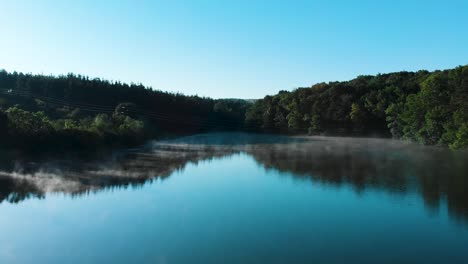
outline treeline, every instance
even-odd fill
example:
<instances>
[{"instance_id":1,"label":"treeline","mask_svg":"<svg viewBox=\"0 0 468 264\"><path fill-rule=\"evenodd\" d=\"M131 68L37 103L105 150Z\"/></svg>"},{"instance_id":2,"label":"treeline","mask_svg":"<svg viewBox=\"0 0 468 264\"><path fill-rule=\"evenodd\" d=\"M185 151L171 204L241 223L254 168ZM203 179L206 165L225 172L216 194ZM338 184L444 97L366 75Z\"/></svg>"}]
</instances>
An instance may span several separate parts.
<instances>
[{"instance_id":1,"label":"treeline","mask_svg":"<svg viewBox=\"0 0 468 264\"><path fill-rule=\"evenodd\" d=\"M286 133L303 133L316 134L320 133L364 135L387 135L397 138L410 139L428 145L447 145L453 148L468 148L468 65L449 70L430 72L426 71L390 73L373 76L361 76L350 81L340 82L320 83L308 88L300 88L291 92L283 91L273 96L267 96L263 99L257 101L246 111L246 123L248 127L254 127L259 131L264 131Z\"/></svg>"},{"instance_id":2,"label":"treeline","mask_svg":"<svg viewBox=\"0 0 468 264\"><path fill-rule=\"evenodd\" d=\"M71 74L59 77L0 71L0 144L5 145L35 148L49 146L68 148L79 148L115 145L131 145L143 142L148 139L168 135L179 135L213 131L233 131L238 130L275 133L288 133L376 135L407 139L430 145L447 145L453 148L468 148L468 65L449 70L430 72L426 71L390 73L373 76L360 76L352 81L315 84L309 88L300 88L291 92L285 91L254 102L245 100L227 99L221 100L157 91L139 84L128 84L97 79Z\"/></svg>"},{"instance_id":3,"label":"treeline","mask_svg":"<svg viewBox=\"0 0 468 264\"><path fill-rule=\"evenodd\" d=\"M22 149L42 151L49 149L93 149L105 147L131 145L138 144L151 137L148 125L144 122L116 112L111 115L100 113L94 116L88 116L80 119L66 118L52 119L42 111L36 112L30 112L15 106L0 112L0 126L2 128L0 143L6 147L19 147Z\"/></svg>"},{"instance_id":4,"label":"treeline","mask_svg":"<svg viewBox=\"0 0 468 264\"><path fill-rule=\"evenodd\" d=\"M244 130L244 118L246 109L250 103L246 101L233 99L217 100L195 96L187 96L154 90L139 84L126 84L71 74L64 76L49 76L0 71L0 145L34 148L45 147L80 148L143 143L146 139L169 135L187 134L217 130Z\"/></svg>"}]
</instances>

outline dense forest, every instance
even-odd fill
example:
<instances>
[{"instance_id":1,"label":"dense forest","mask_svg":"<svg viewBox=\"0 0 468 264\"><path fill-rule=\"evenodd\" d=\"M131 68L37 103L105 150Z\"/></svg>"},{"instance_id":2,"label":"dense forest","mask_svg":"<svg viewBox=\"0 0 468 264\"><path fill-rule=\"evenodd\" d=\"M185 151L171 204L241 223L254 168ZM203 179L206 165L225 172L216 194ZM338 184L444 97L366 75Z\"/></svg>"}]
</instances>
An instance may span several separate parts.
<instances>
[{"instance_id":1,"label":"dense forest","mask_svg":"<svg viewBox=\"0 0 468 264\"><path fill-rule=\"evenodd\" d=\"M429 145L445 145L454 148L468 148L468 65L449 70L437 71L400 72L373 76L360 76L350 81L342 82L319 83L308 88L299 88L291 92L286 91L254 101L231 99L216 100L208 98L163 92L138 84L128 84L97 79L71 74L59 77L0 71L0 145L35 149L50 148L90 148L139 144L149 139L170 135L180 135L211 131L229 131L238 130L273 133L304 134L378 135L412 140Z\"/></svg>"},{"instance_id":2,"label":"dense forest","mask_svg":"<svg viewBox=\"0 0 468 264\"><path fill-rule=\"evenodd\" d=\"M453 148L468 148L468 66L462 66L451 70L437 71L400 72L373 76L360 76L350 81L342 82L319 83L309 88L300 88L290 92L284 90L273 96L267 96L263 99L258 101L246 111L246 123L251 127L255 127L260 131L265 131L287 133L375 135L386 136L413 140L428 145L447 145Z\"/></svg>"},{"instance_id":3,"label":"dense forest","mask_svg":"<svg viewBox=\"0 0 468 264\"><path fill-rule=\"evenodd\" d=\"M48 76L6 72L0 70L0 145L32 149L55 148L91 148L140 144L148 139L171 135L189 134L215 130L241 130L244 126L244 118L246 109L250 103L243 100L230 99L216 100L194 96L187 96L154 90L139 84L127 84L97 79L71 74L64 76Z\"/></svg>"}]
</instances>

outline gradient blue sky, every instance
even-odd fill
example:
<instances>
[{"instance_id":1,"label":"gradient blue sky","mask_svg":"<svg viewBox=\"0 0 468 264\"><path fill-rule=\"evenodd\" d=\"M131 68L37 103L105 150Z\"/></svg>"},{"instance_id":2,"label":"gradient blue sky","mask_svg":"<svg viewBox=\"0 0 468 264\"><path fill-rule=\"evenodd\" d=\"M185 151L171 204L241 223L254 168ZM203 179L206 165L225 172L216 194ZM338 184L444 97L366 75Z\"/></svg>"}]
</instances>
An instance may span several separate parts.
<instances>
[{"instance_id":1,"label":"gradient blue sky","mask_svg":"<svg viewBox=\"0 0 468 264\"><path fill-rule=\"evenodd\" d=\"M5 70L49 74L65 74L70 72L113 80L142 83L156 89L221 98L258 98L284 90L307 86L318 82L350 79L363 74L373 74L404 70L435 69L449 68L468 63L468 1L395 0L391 1L329 1L117 1L78 0L74 1L0 0L0 67Z\"/></svg>"}]
</instances>

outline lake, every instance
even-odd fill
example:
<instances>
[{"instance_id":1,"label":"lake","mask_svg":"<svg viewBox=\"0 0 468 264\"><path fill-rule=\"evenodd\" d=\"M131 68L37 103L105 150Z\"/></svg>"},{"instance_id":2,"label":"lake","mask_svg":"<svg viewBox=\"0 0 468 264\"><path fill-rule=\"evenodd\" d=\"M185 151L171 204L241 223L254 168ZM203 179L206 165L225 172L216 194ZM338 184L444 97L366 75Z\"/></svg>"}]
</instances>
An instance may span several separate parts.
<instances>
[{"instance_id":1,"label":"lake","mask_svg":"<svg viewBox=\"0 0 468 264\"><path fill-rule=\"evenodd\" d=\"M44 157L33 157L12 153L1 153L0 160L0 263L468 263L468 153L386 139L319 137L288 137L231 133L199 135L149 143L141 148L89 155L59 155Z\"/></svg>"}]
</instances>

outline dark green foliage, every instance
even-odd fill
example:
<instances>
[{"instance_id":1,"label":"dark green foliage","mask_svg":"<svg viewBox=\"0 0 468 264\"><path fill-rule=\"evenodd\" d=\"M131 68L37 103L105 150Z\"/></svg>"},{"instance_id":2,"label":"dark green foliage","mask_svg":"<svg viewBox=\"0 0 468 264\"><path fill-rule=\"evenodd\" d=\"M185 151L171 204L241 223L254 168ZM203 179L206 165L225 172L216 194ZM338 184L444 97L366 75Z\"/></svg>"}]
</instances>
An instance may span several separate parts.
<instances>
[{"instance_id":1,"label":"dark green foliage","mask_svg":"<svg viewBox=\"0 0 468 264\"><path fill-rule=\"evenodd\" d=\"M245 110L249 103L244 100L217 100L195 96L187 96L180 94L174 94L151 89L140 84L128 84L95 79L73 74L58 77L17 73L9 73L5 71L0 71L0 98L6 98L8 103L5 108L18 104L21 108L32 112L43 111L50 119L67 118L77 119L102 113L113 114L114 112L140 119L145 118L159 128L167 132L178 133L197 132L214 129L219 130L229 130L242 128Z\"/></svg>"},{"instance_id":2,"label":"dark green foliage","mask_svg":"<svg viewBox=\"0 0 468 264\"><path fill-rule=\"evenodd\" d=\"M140 143L147 138L145 125L143 121L133 119L128 116L115 114L111 116L104 114L99 114L92 118L88 117L80 120L66 119L59 119L51 120L42 112L31 112L15 107L11 107L4 112L0 112L0 126L3 126L3 139L8 139L7 141L1 140L5 145L18 146L29 149L33 149L41 147L60 149L75 148L95 148L107 146L116 146Z\"/></svg>"},{"instance_id":3,"label":"dark green foliage","mask_svg":"<svg viewBox=\"0 0 468 264\"><path fill-rule=\"evenodd\" d=\"M0 132L4 135L1 140L10 144L34 145L39 141L45 143L55 141L66 146L135 144L165 134L185 134L218 130L244 130L262 132L285 133L379 135L409 139L429 145L447 145L453 148L468 148L468 65L450 70L436 71L402 72L372 76L360 76L350 81L322 83L290 92L284 91L254 102L232 99L217 100L158 91L139 85L105 81L71 74L59 77L0 72L0 106L4 113L0 113Z\"/></svg>"},{"instance_id":4,"label":"dark green foliage","mask_svg":"<svg viewBox=\"0 0 468 264\"><path fill-rule=\"evenodd\" d=\"M123 115L128 116L133 118L137 118L139 115L138 109L135 103L121 103L117 105L114 111L114 115Z\"/></svg>"},{"instance_id":5,"label":"dark green foliage","mask_svg":"<svg viewBox=\"0 0 468 264\"><path fill-rule=\"evenodd\" d=\"M9 121L8 126L11 133L17 136L25 136L42 135L46 135L51 133L53 129L51 122L44 112L38 112L32 113L21 109L17 107L12 107L6 111Z\"/></svg>"},{"instance_id":6,"label":"dark green foliage","mask_svg":"<svg viewBox=\"0 0 468 264\"><path fill-rule=\"evenodd\" d=\"M334 82L317 84L309 88L300 88L292 92L281 92L274 96L267 96L263 99L257 101L246 111L246 124L255 125L258 130L265 130L279 132L307 133L311 134L324 132L329 133L349 133L391 135L396 138L406 138L430 145L448 145L453 148L464 148L468 146L468 65L451 70L431 72L426 71L412 72L402 72L372 76L362 76L347 82Z\"/></svg>"},{"instance_id":7,"label":"dark green foliage","mask_svg":"<svg viewBox=\"0 0 468 264\"><path fill-rule=\"evenodd\" d=\"M141 143L145 140L167 134L184 134L215 130L243 130L245 111L250 103L244 100L216 100L194 96L187 96L157 91L139 84L126 84L85 77L71 74L59 77L16 73L0 72L0 109L9 109L0 118L0 130L9 137L3 137L0 141L13 145L35 147L39 144L56 143L50 146L60 145L73 147L118 145Z\"/></svg>"},{"instance_id":8,"label":"dark green foliage","mask_svg":"<svg viewBox=\"0 0 468 264\"><path fill-rule=\"evenodd\" d=\"M6 114L0 109L0 137L5 137L8 131L8 118ZM1 144L1 139L0 142Z\"/></svg>"}]
</instances>

